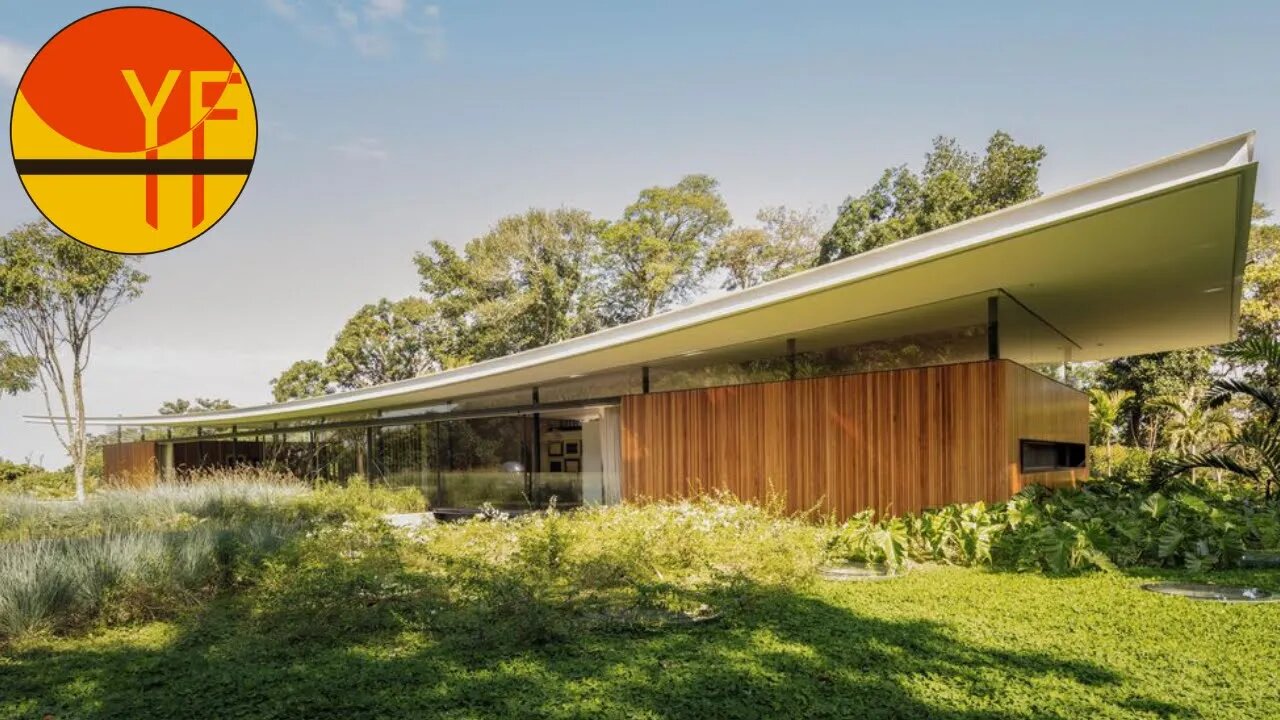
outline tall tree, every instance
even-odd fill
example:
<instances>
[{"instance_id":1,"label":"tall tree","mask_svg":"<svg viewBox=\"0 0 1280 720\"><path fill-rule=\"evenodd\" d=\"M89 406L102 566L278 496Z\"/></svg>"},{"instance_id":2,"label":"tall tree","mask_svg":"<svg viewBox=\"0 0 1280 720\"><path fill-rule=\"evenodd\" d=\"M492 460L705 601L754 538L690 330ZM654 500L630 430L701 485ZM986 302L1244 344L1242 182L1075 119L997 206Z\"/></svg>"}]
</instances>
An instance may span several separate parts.
<instances>
[{"instance_id":1,"label":"tall tree","mask_svg":"<svg viewBox=\"0 0 1280 720\"><path fill-rule=\"evenodd\" d=\"M712 268L724 270L726 274L722 287L727 290L746 288L791 274L814 264L821 233L818 214L814 210L798 211L781 206L763 208L755 217L762 226L758 228L735 228L721 235L712 246L708 256L708 264Z\"/></svg>"},{"instance_id":2,"label":"tall tree","mask_svg":"<svg viewBox=\"0 0 1280 720\"><path fill-rule=\"evenodd\" d=\"M583 210L563 208L555 210L534 209L501 219L489 232L468 242L461 253L441 241L433 241L428 252L415 255L423 289L456 336L458 358L487 359L553 343L593 331L600 326L601 289L596 282L601 233L606 223L595 220Z\"/></svg>"},{"instance_id":3,"label":"tall tree","mask_svg":"<svg viewBox=\"0 0 1280 720\"><path fill-rule=\"evenodd\" d=\"M397 301L383 300L362 307L342 328L326 356L326 363L334 382L343 389L353 389L413 378L426 373L439 371L451 363L446 348L446 327L431 303L421 298L410 297Z\"/></svg>"},{"instance_id":4,"label":"tall tree","mask_svg":"<svg viewBox=\"0 0 1280 720\"><path fill-rule=\"evenodd\" d=\"M272 392L277 402L322 395L407 379L457 365L458 361L450 353L453 341L448 325L431 302L416 296L396 301L384 299L363 307L344 324L327 353L324 361L304 360L296 362L271 381Z\"/></svg>"},{"instance_id":5,"label":"tall tree","mask_svg":"<svg viewBox=\"0 0 1280 720\"><path fill-rule=\"evenodd\" d=\"M279 402L320 396L336 392L337 388L330 368L321 361L313 360L300 360L293 364L270 382L274 399Z\"/></svg>"},{"instance_id":6,"label":"tall tree","mask_svg":"<svg viewBox=\"0 0 1280 720\"><path fill-rule=\"evenodd\" d=\"M621 219L609 226L603 235L601 267L608 284L605 302L605 316L609 324L623 323L650 316L690 299L700 288L707 271L705 257L710 245L733 221L719 192L717 180L705 175L688 175L671 187L651 187L640 192L638 199L626 208Z\"/></svg>"},{"instance_id":7,"label":"tall tree","mask_svg":"<svg viewBox=\"0 0 1280 720\"><path fill-rule=\"evenodd\" d=\"M1098 374L1098 385L1107 390L1128 390L1134 394L1133 401L1127 404L1124 421L1124 434L1131 443L1153 451L1158 447L1164 422L1169 419L1167 409L1151 403L1155 398L1163 396L1181 397L1202 391L1210 385L1214 356L1206 349L1192 349L1118 358L1105 362Z\"/></svg>"},{"instance_id":8,"label":"tall tree","mask_svg":"<svg viewBox=\"0 0 1280 720\"><path fill-rule=\"evenodd\" d=\"M823 264L864 252L1034 198L1039 195L1038 179L1039 167L1046 154L1043 146L1018 145L1008 133L999 130L990 137L982 158L963 150L954 138L936 137L919 176L904 165L886 169L876 183L860 196L847 198L840 208L837 218L820 242L818 262Z\"/></svg>"},{"instance_id":9,"label":"tall tree","mask_svg":"<svg viewBox=\"0 0 1280 720\"><path fill-rule=\"evenodd\" d=\"M94 332L116 307L139 296L148 277L139 271L131 258L95 249L67 237L45 221L21 226L0 238L0 327L8 334L19 352L36 360L37 380L58 438L72 460L78 501L85 497L85 467L88 450L85 428L84 375L90 359Z\"/></svg>"},{"instance_id":10,"label":"tall tree","mask_svg":"<svg viewBox=\"0 0 1280 720\"><path fill-rule=\"evenodd\" d=\"M1252 223L1244 276L1244 290L1241 308L1242 334L1247 337L1252 334L1280 337L1280 225L1268 222L1273 213L1261 203L1255 203L1252 210Z\"/></svg>"}]
</instances>

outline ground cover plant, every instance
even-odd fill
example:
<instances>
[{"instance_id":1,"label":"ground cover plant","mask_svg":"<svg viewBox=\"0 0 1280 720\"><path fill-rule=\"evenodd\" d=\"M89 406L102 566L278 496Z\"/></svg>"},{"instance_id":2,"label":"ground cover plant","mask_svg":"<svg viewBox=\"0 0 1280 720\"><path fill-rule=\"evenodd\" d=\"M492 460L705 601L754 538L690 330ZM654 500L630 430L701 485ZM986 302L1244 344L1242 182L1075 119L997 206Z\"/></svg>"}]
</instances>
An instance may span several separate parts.
<instances>
[{"instance_id":1,"label":"ground cover plant","mask_svg":"<svg viewBox=\"0 0 1280 720\"><path fill-rule=\"evenodd\" d=\"M1166 570L1132 576L1094 572L1064 578L944 566L878 583L815 583L804 588L765 590L718 622L664 631L579 632L548 642L441 631L419 616L374 603L358 625L322 617L308 627L263 621L261 598L227 597L179 619L130 625L87 635L35 638L0 652L0 718L55 717L208 718L542 717L663 718L1061 718L1274 717L1280 710L1274 673L1280 654L1274 629L1280 620L1280 606L1231 606L1158 596L1136 586L1153 577L1210 579L1276 587L1280 578L1273 570L1201 576Z\"/></svg>"},{"instance_id":2,"label":"ground cover plant","mask_svg":"<svg viewBox=\"0 0 1280 720\"><path fill-rule=\"evenodd\" d=\"M819 522L725 497L508 516L494 509L473 520L406 530L391 528L379 516L412 502L400 493L355 485L260 494L265 511L246 512L233 502L187 502L185 524L88 535L62 532L10 544L23 549L0 575L0 596L20 578L44 578L66 611L40 616L41 593L22 594L0 629L0 717L229 717L537 716L670 717L1265 717L1280 710L1280 694L1270 676L1280 659L1280 604L1242 607L1197 603L1143 592L1140 583L1156 578L1234 582L1280 591L1280 571L1229 569L1236 547L1265 548L1271 541L1276 508L1253 497L1201 492L1191 486L1139 491L1103 485L1070 491L1031 491L995 508L968 504L903 518L854 517L847 522ZM897 579L874 583L830 583L818 580L818 568L852 558L910 569ZM1170 545L1173 526L1187 537Z\"/></svg>"},{"instance_id":3,"label":"ground cover plant","mask_svg":"<svg viewBox=\"0 0 1280 720\"><path fill-rule=\"evenodd\" d=\"M1034 485L1007 502L991 506L981 503L959 504L904 517L876 518L872 512L862 513L837 526L828 540L828 551L837 557L882 564L900 570L908 561L990 566L1014 570L1035 569L1057 574L1089 569L1108 570L1141 566L1182 567L1192 570L1236 567L1247 552L1280 552L1280 503L1266 501L1245 489L1213 490L1196 484L1174 481L1158 489L1119 483L1092 483L1078 489L1047 490Z\"/></svg>"}]
</instances>

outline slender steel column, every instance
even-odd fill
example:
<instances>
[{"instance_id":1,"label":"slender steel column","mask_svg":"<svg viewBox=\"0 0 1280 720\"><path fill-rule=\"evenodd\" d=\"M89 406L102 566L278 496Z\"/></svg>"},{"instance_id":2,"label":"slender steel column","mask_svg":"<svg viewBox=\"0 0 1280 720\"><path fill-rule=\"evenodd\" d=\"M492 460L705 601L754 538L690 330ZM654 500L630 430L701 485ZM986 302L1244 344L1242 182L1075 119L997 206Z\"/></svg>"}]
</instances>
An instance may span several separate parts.
<instances>
[{"instance_id":1,"label":"slender steel column","mask_svg":"<svg viewBox=\"0 0 1280 720\"><path fill-rule=\"evenodd\" d=\"M987 325L988 359L995 360L1000 358L999 327L998 296L992 296L988 298L987 305Z\"/></svg>"}]
</instances>

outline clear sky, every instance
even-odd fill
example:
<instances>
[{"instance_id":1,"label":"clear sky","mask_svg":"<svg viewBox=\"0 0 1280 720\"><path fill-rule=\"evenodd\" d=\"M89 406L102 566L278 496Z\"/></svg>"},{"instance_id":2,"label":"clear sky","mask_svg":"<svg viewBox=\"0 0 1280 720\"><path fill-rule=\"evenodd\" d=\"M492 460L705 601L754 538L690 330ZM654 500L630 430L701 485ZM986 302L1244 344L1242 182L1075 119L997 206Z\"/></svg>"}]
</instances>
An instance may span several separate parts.
<instances>
[{"instance_id":1,"label":"clear sky","mask_svg":"<svg viewBox=\"0 0 1280 720\"><path fill-rule=\"evenodd\" d=\"M224 0L153 3L189 16L215 33L235 54L255 92L261 132L256 168L240 201L220 224L192 244L141 261L152 278L142 298L117 312L99 332L87 382L90 414L147 413L173 397L214 396L245 405L270 399L268 381L295 359L321 356L344 320L363 303L412 294L418 287L411 256L433 237L461 245L505 215L532 207L576 206L612 218L646 185L669 184L694 171L716 176L737 221L748 223L761 205L834 208L848 194L862 192L886 166L919 161L933 135L951 134L976 150L997 127L1048 149L1040 186L1058 189L1248 129L1258 130L1259 199L1280 206L1280 174L1267 160L1280 137L1280 95L1274 90L1280 59L1280 3L1073 2L1065 3L460 2L409 0ZM77 0L9 2L0 7L0 94L8 97L32 51L64 25L107 4ZM0 457L61 465L65 460L49 428L23 425L18 416L44 410L37 395L0 398ZM39 217L12 172L0 172L0 230Z\"/></svg>"}]
</instances>

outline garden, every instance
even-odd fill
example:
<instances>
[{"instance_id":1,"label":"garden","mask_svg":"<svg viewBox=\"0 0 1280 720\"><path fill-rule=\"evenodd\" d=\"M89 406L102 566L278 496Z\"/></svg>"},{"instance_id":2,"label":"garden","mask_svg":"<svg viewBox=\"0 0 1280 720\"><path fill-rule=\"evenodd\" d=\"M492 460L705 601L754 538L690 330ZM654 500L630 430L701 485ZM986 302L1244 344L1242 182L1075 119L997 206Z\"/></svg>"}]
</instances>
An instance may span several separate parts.
<instances>
[{"instance_id":1,"label":"garden","mask_svg":"<svg viewBox=\"0 0 1280 720\"><path fill-rule=\"evenodd\" d=\"M847 520L783 514L780 503L750 504L723 497L506 516L494 509L466 522L393 526L386 516L425 510L419 490L372 487L356 478L345 486L305 486L287 478L257 472L213 474L182 485L98 490L82 504L0 496L0 717L583 717L1268 717L1280 711L1274 672L1280 661L1280 604L1203 602L1146 592L1142 585L1156 581L1203 582L1280 590L1280 568L1266 567L1280 548L1280 505L1247 486L1224 488L1179 478L1155 488L1102 480L1074 490L1031 489L998 506L957 505L907 517L856 516ZM832 566L869 569L866 581L838 582L821 579Z\"/></svg>"}]
</instances>

